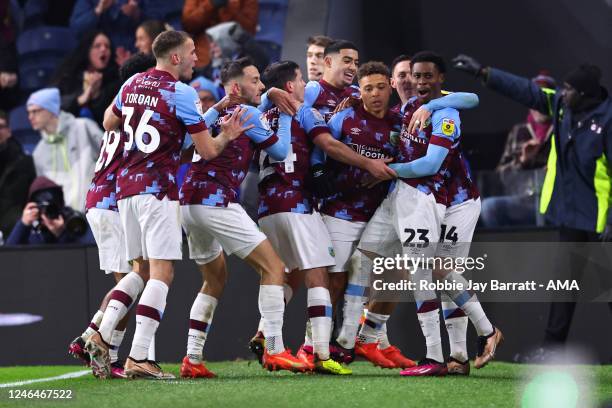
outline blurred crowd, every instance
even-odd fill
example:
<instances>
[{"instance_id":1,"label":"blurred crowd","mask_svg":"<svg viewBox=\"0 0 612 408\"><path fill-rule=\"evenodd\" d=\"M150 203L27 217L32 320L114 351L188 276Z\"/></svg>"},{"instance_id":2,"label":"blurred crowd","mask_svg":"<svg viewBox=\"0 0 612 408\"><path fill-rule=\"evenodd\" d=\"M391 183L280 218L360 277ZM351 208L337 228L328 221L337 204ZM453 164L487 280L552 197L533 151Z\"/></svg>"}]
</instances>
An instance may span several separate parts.
<instances>
[{"instance_id":1,"label":"blurred crowd","mask_svg":"<svg viewBox=\"0 0 612 408\"><path fill-rule=\"evenodd\" d=\"M249 55L261 70L280 58L288 0L184 0L179 1L139 0L0 0L0 243L15 244L68 242L93 243L90 234L81 232L79 222L69 224L74 214L82 210L103 135L102 124L104 111L117 93L122 83L118 68L135 53L151 55L153 39L164 30L185 30L194 38L198 60L192 85L198 92L205 110L224 96L219 77L220 67L226 60ZM70 234L72 227L79 234Z\"/></svg>"}]
</instances>

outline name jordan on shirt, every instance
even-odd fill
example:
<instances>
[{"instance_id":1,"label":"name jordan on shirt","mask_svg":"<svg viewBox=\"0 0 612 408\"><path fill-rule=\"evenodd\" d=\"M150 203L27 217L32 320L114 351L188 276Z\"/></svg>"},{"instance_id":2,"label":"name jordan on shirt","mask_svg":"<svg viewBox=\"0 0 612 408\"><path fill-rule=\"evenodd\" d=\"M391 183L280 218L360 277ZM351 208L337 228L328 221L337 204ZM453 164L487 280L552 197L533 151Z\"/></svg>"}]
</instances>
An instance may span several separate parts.
<instances>
[{"instance_id":1,"label":"name jordan on shirt","mask_svg":"<svg viewBox=\"0 0 612 408\"><path fill-rule=\"evenodd\" d=\"M139 94L131 93L127 93L125 97L124 103L129 104L146 105L150 107L157 107L159 97L154 97L154 96Z\"/></svg>"}]
</instances>

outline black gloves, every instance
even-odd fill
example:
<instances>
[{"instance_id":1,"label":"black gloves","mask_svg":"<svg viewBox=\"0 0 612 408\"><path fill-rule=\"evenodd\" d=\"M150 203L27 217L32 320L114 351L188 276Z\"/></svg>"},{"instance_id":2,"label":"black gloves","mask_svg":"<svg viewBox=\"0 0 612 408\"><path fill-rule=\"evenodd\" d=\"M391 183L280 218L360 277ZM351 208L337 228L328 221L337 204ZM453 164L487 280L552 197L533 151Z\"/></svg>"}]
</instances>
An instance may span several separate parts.
<instances>
[{"instance_id":1,"label":"black gloves","mask_svg":"<svg viewBox=\"0 0 612 408\"><path fill-rule=\"evenodd\" d=\"M605 227L604 231L601 233L599 237L600 241L605 242L611 242L612 240L612 224L607 224Z\"/></svg>"},{"instance_id":2,"label":"black gloves","mask_svg":"<svg viewBox=\"0 0 612 408\"><path fill-rule=\"evenodd\" d=\"M311 180L310 187L313 194L318 198L325 198L334 195L336 191L333 180L333 174L328 170L324 164L316 164L311 166Z\"/></svg>"},{"instance_id":3,"label":"black gloves","mask_svg":"<svg viewBox=\"0 0 612 408\"><path fill-rule=\"evenodd\" d=\"M483 66L477 61L473 58L464 54L460 54L452 60L453 67L457 69L468 73L478 78L483 74Z\"/></svg>"}]
</instances>

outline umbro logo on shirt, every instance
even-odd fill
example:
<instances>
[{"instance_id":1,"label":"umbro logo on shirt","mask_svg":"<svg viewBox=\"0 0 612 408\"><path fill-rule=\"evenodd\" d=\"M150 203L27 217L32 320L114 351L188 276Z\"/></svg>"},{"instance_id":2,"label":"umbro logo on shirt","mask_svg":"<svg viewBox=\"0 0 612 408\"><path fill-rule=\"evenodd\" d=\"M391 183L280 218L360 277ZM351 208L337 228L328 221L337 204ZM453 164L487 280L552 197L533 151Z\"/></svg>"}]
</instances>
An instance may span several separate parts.
<instances>
[{"instance_id":1,"label":"umbro logo on shirt","mask_svg":"<svg viewBox=\"0 0 612 408\"><path fill-rule=\"evenodd\" d=\"M355 135L359 135L361 131L361 130L362 129L358 128L355 127L350 129L351 133Z\"/></svg>"}]
</instances>

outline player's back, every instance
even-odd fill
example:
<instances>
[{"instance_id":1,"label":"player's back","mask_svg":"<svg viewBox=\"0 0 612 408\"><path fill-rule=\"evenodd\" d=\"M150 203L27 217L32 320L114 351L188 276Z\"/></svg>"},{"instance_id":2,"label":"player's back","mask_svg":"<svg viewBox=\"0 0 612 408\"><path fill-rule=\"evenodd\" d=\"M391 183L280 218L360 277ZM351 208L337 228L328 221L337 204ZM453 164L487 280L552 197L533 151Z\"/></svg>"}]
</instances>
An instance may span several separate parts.
<instances>
[{"instance_id":1,"label":"player's back","mask_svg":"<svg viewBox=\"0 0 612 408\"><path fill-rule=\"evenodd\" d=\"M186 126L177 113L181 108L181 104L189 103L191 95L187 85L178 81L168 72L152 69L147 72L136 74L123 85L120 94L120 106L114 105L114 111L122 116L122 129L125 133L124 164L117 181L118 187L118 199L139 194L154 194L161 198L166 195L173 200L178 199L178 191L175 180L175 176L180 159L180 153L185 134L188 130L193 133L207 129L199 125Z\"/></svg>"},{"instance_id":2,"label":"player's back","mask_svg":"<svg viewBox=\"0 0 612 408\"><path fill-rule=\"evenodd\" d=\"M93 208L107 209L117 211L116 194L116 186L117 172L122 165L122 160L124 141L121 131L117 130L115 131L106 131L101 142L100 154L94 168L94 174L86 198L86 210Z\"/></svg>"}]
</instances>

